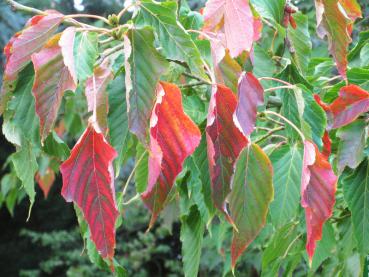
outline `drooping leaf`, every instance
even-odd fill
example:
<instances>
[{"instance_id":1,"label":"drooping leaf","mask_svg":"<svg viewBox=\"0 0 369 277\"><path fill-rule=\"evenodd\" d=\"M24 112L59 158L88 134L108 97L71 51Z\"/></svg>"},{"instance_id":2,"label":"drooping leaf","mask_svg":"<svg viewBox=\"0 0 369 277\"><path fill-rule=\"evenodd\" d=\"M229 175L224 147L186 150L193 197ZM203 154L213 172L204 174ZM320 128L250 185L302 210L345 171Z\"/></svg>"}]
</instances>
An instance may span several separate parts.
<instances>
[{"instance_id":1,"label":"drooping leaf","mask_svg":"<svg viewBox=\"0 0 369 277\"><path fill-rule=\"evenodd\" d=\"M243 132L245 136L249 136L253 131L255 127L256 120L257 114L257 108L264 104L264 92L263 88L256 77L254 77L252 73L248 72L244 73L240 80L238 87L238 102L236 110L234 116L234 120Z\"/></svg>"},{"instance_id":2,"label":"drooping leaf","mask_svg":"<svg viewBox=\"0 0 369 277\"><path fill-rule=\"evenodd\" d=\"M68 27L68 28L64 30L60 38L59 42L59 46L60 46L63 58L64 64L68 69L72 77L75 84L77 84L77 79L75 67L74 54L74 46L75 42L76 28L74 27ZM85 49L82 50L85 51Z\"/></svg>"},{"instance_id":3,"label":"drooping leaf","mask_svg":"<svg viewBox=\"0 0 369 277\"><path fill-rule=\"evenodd\" d=\"M350 5L340 5L338 0L315 0L317 19L317 32L320 37L323 38L327 35L329 46L329 50L335 61L339 72L346 79L347 62L348 46L351 42L351 28L352 23L355 18L347 18L345 14L346 13L354 10L351 9L346 10ZM349 1L341 1L344 3L349 3Z\"/></svg>"},{"instance_id":4,"label":"drooping leaf","mask_svg":"<svg viewBox=\"0 0 369 277\"><path fill-rule=\"evenodd\" d=\"M98 56L98 38L97 33L91 32L78 32L75 37L74 46L74 55L75 67L77 78L79 82L83 82L89 77L93 74L94 64Z\"/></svg>"},{"instance_id":5,"label":"drooping leaf","mask_svg":"<svg viewBox=\"0 0 369 277\"><path fill-rule=\"evenodd\" d=\"M337 179L327 159L319 151L316 145L315 145L309 141L304 141L304 151L303 166L301 182L301 204L305 211L306 218L307 238L306 247L310 262L311 263L316 247L316 242L322 238L323 225L328 218L331 217L335 201L335 196Z\"/></svg>"},{"instance_id":6,"label":"drooping leaf","mask_svg":"<svg viewBox=\"0 0 369 277\"><path fill-rule=\"evenodd\" d=\"M118 153L118 158L114 162L115 174L119 174L119 169L120 169L124 154L127 148L126 144L128 140L128 119L127 110L126 93L124 80L124 76L120 73L114 80L110 82L107 88L109 100L109 108L108 121L110 141L111 144Z\"/></svg>"},{"instance_id":7,"label":"drooping leaf","mask_svg":"<svg viewBox=\"0 0 369 277\"><path fill-rule=\"evenodd\" d=\"M228 87L235 93L237 93L237 91L239 80L242 74L242 69L238 62L230 57L229 52L226 52L223 59L216 65L214 67L217 83L222 84L223 84Z\"/></svg>"},{"instance_id":8,"label":"drooping leaf","mask_svg":"<svg viewBox=\"0 0 369 277\"><path fill-rule=\"evenodd\" d=\"M288 27L287 34L289 40L291 44L289 47L294 62L295 62L296 66L303 75L305 75L309 64L312 47L312 43L310 37L308 26L308 17L300 13L297 13L293 15L294 20L296 20L297 28L295 29L291 26Z\"/></svg>"},{"instance_id":9,"label":"drooping leaf","mask_svg":"<svg viewBox=\"0 0 369 277\"><path fill-rule=\"evenodd\" d=\"M70 154L70 150L67 144L53 131L46 139L43 146L43 151L46 153L59 159L62 161L66 160L69 156Z\"/></svg>"},{"instance_id":10,"label":"drooping leaf","mask_svg":"<svg viewBox=\"0 0 369 277\"><path fill-rule=\"evenodd\" d=\"M260 37L259 21L255 17L249 3L249 0L209 0L206 4L204 11L204 24L203 31L208 32L219 32L224 34L224 46L228 49L231 56L233 58L237 57L245 51L249 52L251 49L254 41Z\"/></svg>"},{"instance_id":11,"label":"drooping leaf","mask_svg":"<svg viewBox=\"0 0 369 277\"><path fill-rule=\"evenodd\" d=\"M162 47L163 52L167 58L178 61L187 63L188 66L193 73L206 79L208 78L203 68L203 62L199 51L195 44L188 33L184 29L177 20L177 3L173 1L162 2L158 2L151 0L140 0L140 8L137 16L135 20L136 25L141 27L146 25L151 26L155 31L158 37L158 41Z\"/></svg>"},{"instance_id":12,"label":"drooping leaf","mask_svg":"<svg viewBox=\"0 0 369 277\"><path fill-rule=\"evenodd\" d=\"M45 172L43 173L42 174L39 170L37 173L35 177L36 181L43 192L44 193L44 197L47 198L49 191L55 180L55 175L54 171L50 168L47 168Z\"/></svg>"},{"instance_id":13,"label":"drooping leaf","mask_svg":"<svg viewBox=\"0 0 369 277\"><path fill-rule=\"evenodd\" d=\"M238 257L244 252L247 247L256 237L265 224L269 205L273 198L273 184L272 186L273 170L272 165L268 157L259 146L255 144L251 144L242 151L239 156L236 163L234 176L232 180L232 190L229 197L229 210L237 230L233 230L233 237L231 246L232 268L234 268Z\"/></svg>"},{"instance_id":14,"label":"drooping leaf","mask_svg":"<svg viewBox=\"0 0 369 277\"><path fill-rule=\"evenodd\" d=\"M77 85L73 80L72 76L68 68L64 63L61 48L58 43L60 38L60 34L56 35L47 42L40 52L33 54L31 58L35 69L35 80L32 90L35 100L36 112L40 121L40 134L42 141L45 139L51 130L56 120L64 92L68 90L74 91Z\"/></svg>"},{"instance_id":15,"label":"drooping leaf","mask_svg":"<svg viewBox=\"0 0 369 277\"><path fill-rule=\"evenodd\" d=\"M289 254L288 251L291 251L297 245L296 241L299 236L297 228L298 226L297 222L290 222L285 225L276 231L272 239L269 244L263 252L262 263L262 276L274 276L278 275L278 271L282 263L284 258ZM270 210L272 211L272 206Z\"/></svg>"},{"instance_id":16,"label":"drooping leaf","mask_svg":"<svg viewBox=\"0 0 369 277\"><path fill-rule=\"evenodd\" d=\"M106 141L102 134L97 132L94 126L90 124L72 150L71 155L60 167L63 179L62 195L67 201L76 203L81 209L90 229L92 239L102 257L112 259L114 255L115 241L115 223L118 213L115 200L114 179L112 161L117 155L115 151Z\"/></svg>"},{"instance_id":17,"label":"drooping leaf","mask_svg":"<svg viewBox=\"0 0 369 277\"><path fill-rule=\"evenodd\" d=\"M157 87L157 98L150 121L150 141L149 172L147 190L142 194L142 198L145 204L152 212L152 217L150 223L150 228L165 205L166 200L169 193L178 174L181 172L184 160L193 153L196 148L200 143L201 135L198 128L183 111L181 92L178 87L170 83L160 82Z\"/></svg>"},{"instance_id":18,"label":"drooping leaf","mask_svg":"<svg viewBox=\"0 0 369 277\"><path fill-rule=\"evenodd\" d=\"M360 164L364 157L364 152L366 137L366 124L364 120L356 120L350 124L343 127L337 130L336 136L340 139L338 146L337 153L337 167L340 174L344 169L347 166L354 169Z\"/></svg>"},{"instance_id":19,"label":"drooping leaf","mask_svg":"<svg viewBox=\"0 0 369 277\"><path fill-rule=\"evenodd\" d=\"M335 249L334 249L337 244L337 240L336 242L335 237L333 226L328 222L324 225L322 233L322 238L317 244L317 245L314 257L312 261L311 269L312 271L316 271L322 263L325 260L335 254Z\"/></svg>"},{"instance_id":20,"label":"drooping leaf","mask_svg":"<svg viewBox=\"0 0 369 277\"><path fill-rule=\"evenodd\" d=\"M107 90L109 83L114 77L112 72L107 63L104 63L99 66L95 68L92 77L88 78L86 82L86 86L85 93L87 99L88 109L89 112L93 112L93 119L98 125L105 137L107 135L108 123L108 116L109 106Z\"/></svg>"},{"instance_id":21,"label":"drooping leaf","mask_svg":"<svg viewBox=\"0 0 369 277\"><path fill-rule=\"evenodd\" d=\"M17 176L21 181L24 188L30 200L30 206L28 218L30 216L30 212L35 199L34 177L37 171L38 167L35 150L33 149L32 144L27 141L22 146L18 151L11 156L11 159Z\"/></svg>"},{"instance_id":22,"label":"drooping leaf","mask_svg":"<svg viewBox=\"0 0 369 277\"><path fill-rule=\"evenodd\" d=\"M228 220L232 222L225 207L225 201L231 189L231 178L233 174L234 165L238 156L241 151L248 143L247 139L237 127L233 120L233 115L236 110L237 102L237 98L230 89L222 85L213 86L213 93L210 102L207 124L206 130L207 140L207 148L212 191L212 198L215 206L227 216Z\"/></svg>"},{"instance_id":23,"label":"drooping leaf","mask_svg":"<svg viewBox=\"0 0 369 277\"><path fill-rule=\"evenodd\" d=\"M38 119L35 113L35 103L34 98L32 95L32 88L34 80L34 72L32 66L28 65L19 75L19 80L16 85L16 89L13 94L12 98L8 103L7 109L3 115L4 120L3 127L3 133L8 140L17 146L21 146L26 139L30 141L35 145L39 145L39 124Z\"/></svg>"},{"instance_id":24,"label":"drooping leaf","mask_svg":"<svg viewBox=\"0 0 369 277\"><path fill-rule=\"evenodd\" d=\"M7 102L10 98L11 94L14 90L19 72L31 61L31 55L36 52L39 51L56 30L63 19L63 15L55 11L48 11L48 15L38 15L31 18L26 24L25 29L15 34L4 48L4 52L7 59L5 67L3 83L0 94L0 115L5 111Z\"/></svg>"},{"instance_id":25,"label":"drooping leaf","mask_svg":"<svg viewBox=\"0 0 369 277\"><path fill-rule=\"evenodd\" d=\"M277 228L282 226L294 219L297 215L299 204L300 196L299 192L300 186L302 167L302 151L297 143L290 146L288 145L282 147L273 152L270 158L272 162L274 171L273 181L275 192L274 200L270 206L270 213L273 225L277 227Z\"/></svg>"},{"instance_id":26,"label":"drooping leaf","mask_svg":"<svg viewBox=\"0 0 369 277\"><path fill-rule=\"evenodd\" d=\"M200 213L196 205L195 205L190 208L190 212L188 216L183 216L181 220L181 237L182 247L183 265L184 275L190 277L194 276L198 276L201 254L202 244L205 225L201 218Z\"/></svg>"},{"instance_id":27,"label":"drooping leaf","mask_svg":"<svg viewBox=\"0 0 369 277\"><path fill-rule=\"evenodd\" d=\"M168 67L168 63L153 46L154 40L154 35L150 27L146 27L141 29L133 29L129 30L127 36L124 37L126 74L125 79L128 98L127 106L130 131L136 135L145 146L146 144L146 138L150 114L155 102L155 92L157 83L161 75L165 72Z\"/></svg>"},{"instance_id":28,"label":"drooping leaf","mask_svg":"<svg viewBox=\"0 0 369 277\"><path fill-rule=\"evenodd\" d=\"M369 248L369 235L368 231L369 227L369 167L368 160L365 160L349 175L343 179L344 197L347 203L352 215L351 219L353 224L354 233L357 243L358 251L363 255L367 255Z\"/></svg>"},{"instance_id":29,"label":"drooping leaf","mask_svg":"<svg viewBox=\"0 0 369 277\"><path fill-rule=\"evenodd\" d=\"M366 91L355 85L349 85L341 88L339 97L331 104L328 107L327 111L327 115L329 120L328 125L328 129L333 129L341 127L346 125L350 123L356 119L360 115L365 112L369 111L369 92Z\"/></svg>"},{"instance_id":30,"label":"drooping leaf","mask_svg":"<svg viewBox=\"0 0 369 277\"><path fill-rule=\"evenodd\" d=\"M137 167L135 173L135 182L136 190L138 193L142 193L146 190L148 181L148 173L149 175L148 162L149 155L147 152L145 148L142 144L138 143L136 149L136 163Z\"/></svg>"}]
</instances>

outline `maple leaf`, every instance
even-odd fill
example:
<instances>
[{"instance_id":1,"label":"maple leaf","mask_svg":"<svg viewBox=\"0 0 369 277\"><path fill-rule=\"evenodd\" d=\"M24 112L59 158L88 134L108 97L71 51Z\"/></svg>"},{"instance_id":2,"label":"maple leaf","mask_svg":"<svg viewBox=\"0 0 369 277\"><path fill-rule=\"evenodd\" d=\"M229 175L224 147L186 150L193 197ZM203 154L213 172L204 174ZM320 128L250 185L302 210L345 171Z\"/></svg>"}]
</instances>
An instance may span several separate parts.
<instances>
[{"instance_id":1,"label":"maple leaf","mask_svg":"<svg viewBox=\"0 0 369 277\"><path fill-rule=\"evenodd\" d=\"M49 40L41 50L40 52L32 54L31 56L35 71L35 79L32 91L35 98L35 102L36 112L40 120L40 133L42 142L46 138L55 123L64 92L68 90L74 91L77 85L74 81L72 76L68 68L64 63L61 48L58 44L61 34L57 34Z\"/></svg>"},{"instance_id":2,"label":"maple leaf","mask_svg":"<svg viewBox=\"0 0 369 277\"><path fill-rule=\"evenodd\" d=\"M349 85L341 88L338 97L329 105L323 103L318 95L313 96L315 99L322 108L326 111L328 120L328 125L327 129L335 129L349 124L355 120L359 116L363 113L369 111L369 92L366 91L355 85Z\"/></svg>"},{"instance_id":3,"label":"maple leaf","mask_svg":"<svg viewBox=\"0 0 369 277\"><path fill-rule=\"evenodd\" d=\"M91 231L91 238L102 257L111 259L114 255L115 241L115 224L118 214L115 198L114 182L114 178L112 162L117 155L116 151L107 142L102 134L96 131L97 127L90 123L73 149L69 158L61 165L60 170L62 174L63 181L62 194L66 201L76 203L82 211Z\"/></svg>"},{"instance_id":4,"label":"maple leaf","mask_svg":"<svg viewBox=\"0 0 369 277\"><path fill-rule=\"evenodd\" d=\"M206 33L216 33L217 39L221 41L225 48L229 49L230 54L232 58L239 56L242 52L246 51L249 52L252 48L253 42L260 38L261 24L260 20L254 16L248 0L209 0L206 4L204 11L204 24L203 31Z\"/></svg>"},{"instance_id":5,"label":"maple leaf","mask_svg":"<svg viewBox=\"0 0 369 277\"><path fill-rule=\"evenodd\" d=\"M331 217L335 201L335 196L337 179L326 157L320 153L316 145L308 141L304 141L304 154L302 175L301 182L301 205L305 210L307 230L307 240L306 247L310 262L311 263L316 247L316 242L322 238L322 233L323 225L327 219Z\"/></svg>"},{"instance_id":6,"label":"maple leaf","mask_svg":"<svg viewBox=\"0 0 369 277\"><path fill-rule=\"evenodd\" d=\"M44 173L43 173L39 171L37 172L35 177L36 181L43 192L44 194L45 199L46 199L51 188L55 180L55 173L52 169L48 167L45 171Z\"/></svg>"},{"instance_id":7,"label":"maple leaf","mask_svg":"<svg viewBox=\"0 0 369 277\"><path fill-rule=\"evenodd\" d=\"M150 228L165 205L166 198L170 191L177 176L182 170L184 160L191 155L199 144L201 139L201 134L199 129L183 111L181 92L177 86L173 84L164 82L160 82L157 87L157 99L150 120L150 148L148 185L146 191L142 194L142 198L145 204L152 212L152 217L150 223Z\"/></svg>"},{"instance_id":8,"label":"maple leaf","mask_svg":"<svg viewBox=\"0 0 369 277\"><path fill-rule=\"evenodd\" d=\"M348 46L352 41L350 36L353 22L357 17L361 16L361 12L355 0L315 0L317 23L317 32L320 38L327 36L329 45L329 50L337 65L338 70L342 77L346 78L347 63L347 52ZM349 18L345 15L348 14Z\"/></svg>"},{"instance_id":9,"label":"maple leaf","mask_svg":"<svg viewBox=\"0 0 369 277\"><path fill-rule=\"evenodd\" d=\"M114 76L108 64L104 63L99 66L95 68L92 76L86 80L86 88L85 92L87 100L88 106L88 111L93 112L93 121L97 123L101 131L105 136L107 133L108 123L107 114L108 116L109 107L107 89L108 84L112 80Z\"/></svg>"},{"instance_id":10,"label":"maple leaf","mask_svg":"<svg viewBox=\"0 0 369 277\"><path fill-rule=\"evenodd\" d=\"M257 107L264 104L264 92L263 88L257 78L251 73L247 72L248 73L244 73L239 82L238 89L238 102L236 110L234 116L234 121L239 128L245 136L249 136L253 131L255 126L257 114Z\"/></svg>"},{"instance_id":11,"label":"maple leaf","mask_svg":"<svg viewBox=\"0 0 369 277\"><path fill-rule=\"evenodd\" d=\"M225 207L225 201L231 189L230 184L233 173L234 165L239 154L243 148L247 145L248 141L241 131L238 129L233 120L233 115L236 110L237 102L237 98L230 89L222 85L213 86L213 91L209 106L209 110L206 129L208 157L209 161L209 168L212 187L212 196L215 207L224 213L229 221L233 223Z\"/></svg>"}]
</instances>

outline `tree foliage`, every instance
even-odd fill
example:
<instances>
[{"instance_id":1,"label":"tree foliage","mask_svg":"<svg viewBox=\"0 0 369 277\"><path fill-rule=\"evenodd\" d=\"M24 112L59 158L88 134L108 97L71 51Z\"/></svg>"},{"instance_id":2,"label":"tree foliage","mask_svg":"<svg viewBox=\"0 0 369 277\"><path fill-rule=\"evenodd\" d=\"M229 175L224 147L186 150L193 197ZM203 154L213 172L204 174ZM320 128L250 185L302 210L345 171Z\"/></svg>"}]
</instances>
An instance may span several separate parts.
<instances>
[{"instance_id":1,"label":"tree foliage","mask_svg":"<svg viewBox=\"0 0 369 277\"><path fill-rule=\"evenodd\" d=\"M364 258L368 251L369 214L367 137L369 104L368 67L369 34L362 27L367 19L357 0L315 0L315 7L295 6L288 1L208 0L199 12L192 9L186 1L142 1L128 1L119 13L106 16L83 14L67 14L50 9L40 10L8 1L13 8L34 14L4 47L5 63L0 98L0 114L3 118L2 133L17 148L6 164L9 172L1 181L1 201L8 204L9 198L23 197L22 190L9 195L10 187L20 183L30 200L29 217L35 197L35 181L40 186L46 196L59 170L63 180L62 197L73 203L90 259L101 268L123 276L127 273L115 257L116 232L126 225L125 207L138 200L142 201L151 215L148 230L154 227L159 217L178 212L180 220L184 276L197 276L201 266L202 248L210 239L224 261L224 275L237 271L237 262L251 253L255 248L264 249L260 265L254 266L262 275L289 274L301 270L315 271L325 265L336 273L344 275L352 269L344 260L356 259L364 269ZM135 164L122 190L118 190L115 181L130 160ZM137 196L127 201L127 189L133 179ZM353 240L348 250L342 238ZM85 18L96 20L96 24L86 23ZM334 253L339 259L327 259ZM352 237L346 238L348 228Z\"/></svg>"}]
</instances>

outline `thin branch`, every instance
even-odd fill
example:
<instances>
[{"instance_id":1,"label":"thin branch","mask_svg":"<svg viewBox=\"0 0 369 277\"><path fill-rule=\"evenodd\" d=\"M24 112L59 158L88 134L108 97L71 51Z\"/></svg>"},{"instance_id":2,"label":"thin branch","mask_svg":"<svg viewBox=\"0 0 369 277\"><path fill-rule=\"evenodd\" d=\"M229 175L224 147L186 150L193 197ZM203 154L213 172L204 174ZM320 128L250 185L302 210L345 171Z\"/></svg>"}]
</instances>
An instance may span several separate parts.
<instances>
[{"instance_id":1,"label":"thin branch","mask_svg":"<svg viewBox=\"0 0 369 277\"><path fill-rule=\"evenodd\" d=\"M101 16L88 14L74 14L70 15L66 15L64 18L68 19L69 18L90 18L100 20L107 24L107 25L111 25L110 24L109 20L108 20L105 18Z\"/></svg>"},{"instance_id":2,"label":"thin branch","mask_svg":"<svg viewBox=\"0 0 369 277\"><path fill-rule=\"evenodd\" d=\"M27 13L42 15L46 15L47 13L38 9L30 7L20 4L15 1L11 0L5 0L7 4L8 4L12 7L11 8L15 10L20 11Z\"/></svg>"},{"instance_id":3,"label":"thin branch","mask_svg":"<svg viewBox=\"0 0 369 277\"><path fill-rule=\"evenodd\" d=\"M294 86L290 83L280 79L272 77L261 77L257 79L260 80L258 81L267 80L279 82L285 85L293 87L291 86Z\"/></svg>"},{"instance_id":4,"label":"thin branch","mask_svg":"<svg viewBox=\"0 0 369 277\"><path fill-rule=\"evenodd\" d=\"M147 151L145 150L137 161L128 178L123 188L123 191L121 197L121 201L123 201L123 198L126 193L128 186L130 182L133 177L135 172L137 169L139 165L143 159Z\"/></svg>"},{"instance_id":5,"label":"thin branch","mask_svg":"<svg viewBox=\"0 0 369 277\"><path fill-rule=\"evenodd\" d=\"M294 89L297 87L293 85L292 86L288 85L284 85L286 86L280 86L269 88L264 90L264 92L268 92L275 91L281 89Z\"/></svg>"},{"instance_id":6,"label":"thin branch","mask_svg":"<svg viewBox=\"0 0 369 277\"><path fill-rule=\"evenodd\" d=\"M206 80L196 76L192 74L187 72L183 72L182 74L188 77L196 80L205 84L212 85L212 83L211 83Z\"/></svg>"},{"instance_id":7,"label":"thin branch","mask_svg":"<svg viewBox=\"0 0 369 277\"><path fill-rule=\"evenodd\" d=\"M298 127L285 117L275 112L268 110L267 110L262 113L267 114L273 115L278 117L290 125L291 127L295 129L300 136L303 141L305 141L305 137L304 135Z\"/></svg>"},{"instance_id":8,"label":"thin branch","mask_svg":"<svg viewBox=\"0 0 369 277\"><path fill-rule=\"evenodd\" d=\"M269 132L255 141L253 142L256 144L261 142L262 141L266 139L275 133L284 129L285 127L283 126L279 126L281 127L277 127L268 131Z\"/></svg>"},{"instance_id":9,"label":"thin branch","mask_svg":"<svg viewBox=\"0 0 369 277\"><path fill-rule=\"evenodd\" d=\"M127 201L122 203L122 205L126 206L129 205L134 202L140 199L140 195L138 192L136 195Z\"/></svg>"},{"instance_id":10,"label":"thin branch","mask_svg":"<svg viewBox=\"0 0 369 277\"><path fill-rule=\"evenodd\" d=\"M102 63L106 58L115 53L118 51L122 50L124 47L123 43L121 44L119 44L113 47L108 49L101 54L100 58L96 63L96 65L98 65Z\"/></svg>"},{"instance_id":11,"label":"thin branch","mask_svg":"<svg viewBox=\"0 0 369 277\"><path fill-rule=\"evenodd\" d=\"M200 82L185 84L179 85L178 87L183 89L184 88L188 88L196 86L207 85L211 85L207 82L206 82L198 81Z\"/></svg>"},{"instance_id":12,"label":"thin branch","mask_svg":"<svg viewBox=\"0 0 369 277\"><path fill-rule=\"evenodd\" d=\"M119 12L117 16L118 20L118 22L119 22L121 18L128 10L138 4L135 2L133 2L133 3L124 8Z\"/></svg>"}]
</instances>

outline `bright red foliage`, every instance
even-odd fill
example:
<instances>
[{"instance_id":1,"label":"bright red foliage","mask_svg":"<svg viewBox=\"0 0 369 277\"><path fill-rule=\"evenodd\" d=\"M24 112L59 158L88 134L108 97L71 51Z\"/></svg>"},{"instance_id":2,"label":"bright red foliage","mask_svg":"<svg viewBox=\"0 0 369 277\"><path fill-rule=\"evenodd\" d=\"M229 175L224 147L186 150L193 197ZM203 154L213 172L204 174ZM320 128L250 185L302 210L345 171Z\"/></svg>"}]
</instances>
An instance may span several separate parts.
<instances>
[{"instance_id":1,"label":"bright red foliage","mask_svg":"<svg viewBox=\"0 0 369 277\"><path fill-rule=\"evenodd\" d=\"M112 162L117 155L116 151L107 143L103 135L97 131L91 122L71 152L71 156L61 165L60 169L63 179L62 195L68 202L72 201L77 204L82 211L91 231L91 238L102 257L111 259L114 255L115 241L115 224L118 214L115 198L114 181Z\"/></svg>"},{"instance_id":2,"label":"bright red foliage","mask_svg":"<svg viewBox=\"0 0 369 277\"><path fill-rule=\"evenodd\" d=\"M331 217L335 201L335 196L337 179L326 157L320 153L316 145L308 141L304 141L304 151L303 168L301 182L301 205L305 210L307 230L307 239L306 248L311 263L316 247L316 242L322 238L322 233L323 225L328 218Z\"/></svg>"},{"instance_id":3,"label":"bright red foliage","mask_svg":"<svg viewBox=\"0 0 369 277\"><path fill-rule=\"evenodd\" d=\"M237 102L237 98L230 89L222 85L213 87L213 94L210 101L206 132L207 136L209 166L212 188L212 196L215 207L216 207L225 214L230 222L233 222L228 213L225 205L225 201L230 191L230 184L234 169L234 165L242 149L247 145L248 141L241 131L237 127L233 120L233 115L236 110Z\"/></svg>"},{"instance_id":4,"label":"bright red foliage","mask_svg":"<svg viewBox=\"0 0 369 277\"><path fill-rule=\"evenodd\" d=\"M181 92L177 86L173 84L164 82L160 82L157 87L157 100L152 113L150 121L150 138L149 177L147 189L142 195L142 198L147 207L152 211L152 216L150 226L151 227L155 221L159 213L163 208L168 195L178 174L181 172L184 160L191 155L199 144L201 139L201 134L199 129L183 111Z\"/></svg>"}]
</instances>

